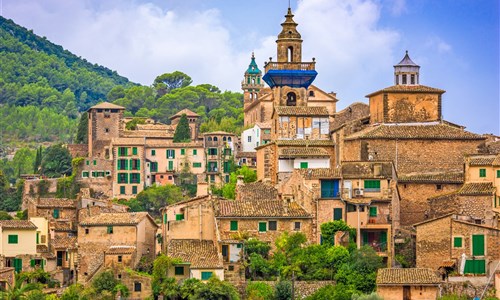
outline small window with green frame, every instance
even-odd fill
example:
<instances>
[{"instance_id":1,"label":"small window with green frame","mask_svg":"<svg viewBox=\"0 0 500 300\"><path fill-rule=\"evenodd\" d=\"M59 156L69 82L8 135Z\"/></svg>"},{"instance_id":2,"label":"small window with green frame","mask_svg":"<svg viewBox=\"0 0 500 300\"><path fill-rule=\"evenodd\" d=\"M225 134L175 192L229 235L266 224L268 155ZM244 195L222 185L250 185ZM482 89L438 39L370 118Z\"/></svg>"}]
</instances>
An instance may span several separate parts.
<instances>
[{"instance_id":1,"label":"small window with green frame","mask_svg":"<svg viewBox=\"0 0 500 300\"><path fill-rule=\"evenodd\" d=\"M181 155L185 155L185 149L181 149Z\"/></svg>"},{"instance_id":2,"label":"small window with green frame","mask_svg":"<svg viewBox=\"0 0 500 300\"><path fill-rule=\"evenodd\" d=\"M174 273L177 276L183 276L184 274L184 266L175 266Z\"/></svg>"},{"instance_id":3,"label":"small window with green frame","mask_svg":"<svg viewBox=\"0 0 500 300\"><path fill-rule=\"evenodd\" d=\"M370 192L379 192L380 190L380 180L364 180L364 187L365 191Z\"/></svg>"},{"instance_id":4,"label":"small window with green frame","mask_svg":"<svg viewBox=\"0 0 500 300\"><path fill-rule=\"evenodd\" d=\"M500 178L500 170L497 170L496 173L496 178Z\"/></svg>"},{"instance_id":5,"label":"small window with green frame","mask_svg":"<svg viewBox=\"0 0 500 300\"><path fill-rule=\"evenodd\" d=\"M113 234L113 226L107 226L107 233L109 234Z\"/></svg>"},{"instance_id":6,"label":"small window with green frame","mask_svg":"<svg viewBox=\"0 0 500 300\"><path fill-rule=\"evenodd\" d=\"M8 244L18 244L18 235L8 235Z\"/></svg>"},{"instance_id":7,"label":"small window with green frame","mask_svg":"<svg viewBox=\"0 0 500 300\"><path fill-rule=\"evenodd\" d=\"M132 149L132 153L133 155L137 155L138 153L137 147L133 147Z\"/></svg>"},{"instance_id":8,"label":"small window with green frame","mask_svg":"<svg viewBox=\"0 0 500 300\"><path fill-rule=\"evenodd\" d=\"M208 280L213 276L213 272L209 271L204 271L202 272L201 273L201 280Z\"/></svg>"},{"instance_id":9,"label":"small window with green frame","mask_svg":"<svg viewBox=\"0 0 500 300\"><path fill-rule=\"evenodd\" d=\"M238 221L234 220L231 220L230 223L230 230L233 231L237 231L238 229Z\"/></svg>"},{"instance_id":10,"label":"small window with green frame","mask_svg":"<svg viewBox=\"0 0 500 300\"><path fill-rule=\"evenodd\" d=\"M377 211L377 207L375 206L370 206L369 209L369 216L372 217L377 217L378 212Z\"/></svg>"},{"instance_id":11,"label":"small window with green frame","mask_svg":"<svg viewBox=\"0 0 500 300\"><path fill-rule=\"evenodd\" d=\"M486 169L479 169L479 177L486 177Z\"/></svg>"},{"instance_id":12,"label":"small window with green frame","mask_svg":"<svg viewBox=\"0 0 500 300\"><path fill-rule=\"evenodd\" d=\"M462 248L463 246L463 237L462 237L457 236L453 237L453 248Z\"/></svg>"},{"instance_id":13,"label":"small window with green frame","mask_svg":"<svg viewBox=\"0 0 500 300\"><path fill-rule=\"evenodd\" d=\"M308 162L300 162L300 168L303 169L307 169L308 167Z\"/></svg>"},{"instance_id":14,"label":"small window with green frame","mask_svg":"<svg viewBox=\"0 0 500 300\"><path fill-rule=\"evenodd\" d=\"M267 222L259 222L258 227L259 232L266 232L267 230Z\"/></svg>"}]
</instances>

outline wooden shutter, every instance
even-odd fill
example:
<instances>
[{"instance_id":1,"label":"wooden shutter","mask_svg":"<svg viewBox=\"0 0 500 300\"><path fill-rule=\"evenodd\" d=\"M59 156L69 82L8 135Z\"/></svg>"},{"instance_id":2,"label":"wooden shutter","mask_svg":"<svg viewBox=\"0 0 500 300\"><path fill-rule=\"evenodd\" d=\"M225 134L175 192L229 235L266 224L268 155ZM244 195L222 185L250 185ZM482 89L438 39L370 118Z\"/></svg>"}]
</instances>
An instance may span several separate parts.
<instances>
[{"instance_id":1,"label":"wooden shutter","mask_svg":"<svg viewBox=\"0 0 500 300\"><path fill-rule=\"evenodd\" d=\"M332 219L337 220L342 220L342 208L334 208L333 216L334 218Z\"/></svg>"},{"instance_id":2,"label":"wooden shutter","mask_svg":"<svg viewBox=\"0 0 500 300\"><path fill-rule=\"evenodd\" d=\"M238 221L230 221L230 229L231 231L235 231L238 230Z\"/></svg>"},{"instance_id":3,"label":"wooden shutter","mask_svg":"<svg viewBox=\"0 0 500 300\"><path fill-rule=\"evenodd\" d=\"M265 222L259 222L259 232L266 232L267 230L267 223Z\"/></svg>"},{"instance_id":4,"label":"wooden shutter","mask_svg":"<svg viewBox=\"0 0 500 300\"><path fill-rule=\"evenodd\" d=\"M484 235L473 235L472 238L472 255L475 256L482 256L485 254L484 243Z\"/></svg>"}]
</instances>

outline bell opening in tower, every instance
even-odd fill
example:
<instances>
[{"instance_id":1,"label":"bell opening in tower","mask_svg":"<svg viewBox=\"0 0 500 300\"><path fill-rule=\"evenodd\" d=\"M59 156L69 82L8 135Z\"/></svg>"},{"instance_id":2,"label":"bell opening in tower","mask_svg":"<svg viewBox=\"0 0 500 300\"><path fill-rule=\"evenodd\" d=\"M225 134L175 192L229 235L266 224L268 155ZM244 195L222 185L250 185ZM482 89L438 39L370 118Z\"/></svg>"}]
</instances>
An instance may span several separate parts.
<instances>
[{"instance_id":1,"label":"bell opening in tower","mask_svg":"<svg viewBox=\"0 0 500 300\"><path fill-rule=\"evenodd\" d=\"M296 106L296 94L293 92L289 92L287 95L287 101L286 105L289 106Z\"/></svg>"},{"instance_id":2,"label":"bell opening in tower","mask_svg":"<svg viewBox=\"0 0 500 300\"><path fill-rule=\"evenodd\" d=\"M287 50L287 62L292 62L293 60L293 47L291 46L289 46Z\"/></svg>"}]
</instances>

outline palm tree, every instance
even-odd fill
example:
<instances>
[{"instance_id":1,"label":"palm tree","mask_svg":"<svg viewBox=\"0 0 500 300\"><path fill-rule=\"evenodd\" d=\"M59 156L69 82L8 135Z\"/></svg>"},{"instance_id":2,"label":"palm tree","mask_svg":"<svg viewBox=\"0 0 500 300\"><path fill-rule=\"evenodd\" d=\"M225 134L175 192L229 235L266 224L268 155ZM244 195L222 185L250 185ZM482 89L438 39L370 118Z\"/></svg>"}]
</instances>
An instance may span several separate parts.
<instances>
[{"instance_id":1,"label":"palm tree","mask_svg":"<svg viewBox=\"0 0 500 300\"><path fill-rule=\"evenodd\" d=\"M39 284L29 283L24 283L26 282L17 279L14 285L12 285L8 283L8 287L6 291L1 291L0 294L0 299L5 300L21 300L26 299L27 293L34 290L40 290L40 286Z\"/></svg>"}]
</instances>

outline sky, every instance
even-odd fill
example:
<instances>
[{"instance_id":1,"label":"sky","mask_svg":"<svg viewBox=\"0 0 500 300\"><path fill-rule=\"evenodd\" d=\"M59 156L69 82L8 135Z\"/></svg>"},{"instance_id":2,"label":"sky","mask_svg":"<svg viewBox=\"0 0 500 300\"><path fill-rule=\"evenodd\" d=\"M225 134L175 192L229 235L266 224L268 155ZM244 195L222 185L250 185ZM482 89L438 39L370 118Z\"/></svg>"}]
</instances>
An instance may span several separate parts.
<instances>
[{"instance_id":1,"label":"sky","mask_svg":"<svg viewBox=\"0 0 500 300\"><path fill-rule=\"evenodd\" d=\"M366 95L394 84L393 68L403 57L406 49L414 62L420 65L420 84L447 90L443 97L443 115L446 120L464 126L471 132L500 134L499 19L500 11L499 0L291 0L290 4L303 40L303 61L310 61L315 57L318 74L314 84L325 91L338 93L337 111L358 101L367 102ZM179 70L192 77L194 84L210 83L224 90L241 91L241 82L253 51L260 69L271 56L276 61L276 40L288 6L288 0L14 0L0 0L0 14L27 28L93 63L101 64L138 83L150 86L157 75Z\"/></svg>"}]
</instances>

